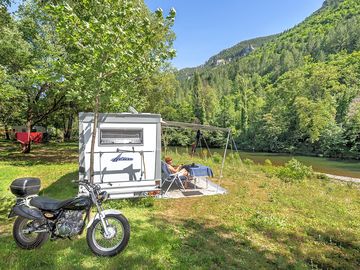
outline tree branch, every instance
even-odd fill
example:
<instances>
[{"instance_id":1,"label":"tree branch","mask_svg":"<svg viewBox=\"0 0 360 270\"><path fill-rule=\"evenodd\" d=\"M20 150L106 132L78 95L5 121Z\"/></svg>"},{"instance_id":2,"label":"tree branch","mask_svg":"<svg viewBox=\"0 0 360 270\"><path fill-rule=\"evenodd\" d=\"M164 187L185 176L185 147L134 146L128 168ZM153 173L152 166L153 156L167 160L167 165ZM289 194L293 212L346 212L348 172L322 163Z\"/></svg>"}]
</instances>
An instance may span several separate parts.
<instances>
[{"instance_id":1,"label":"tree branch","mask_svg":"<svg viewBox=\"0 0 360 270\"><path fill-rule=\"evenodd\" d=\"M65 94L58 99L58 100L54 102L53 106L46 112L42 114L37 116L36 118L38 118L37 120L33 122L33 126L34 125L40 122L46 118L50 114L60 109L60 105L61 105L63 100L65 99Z\"/></svg>"}]
</instances>

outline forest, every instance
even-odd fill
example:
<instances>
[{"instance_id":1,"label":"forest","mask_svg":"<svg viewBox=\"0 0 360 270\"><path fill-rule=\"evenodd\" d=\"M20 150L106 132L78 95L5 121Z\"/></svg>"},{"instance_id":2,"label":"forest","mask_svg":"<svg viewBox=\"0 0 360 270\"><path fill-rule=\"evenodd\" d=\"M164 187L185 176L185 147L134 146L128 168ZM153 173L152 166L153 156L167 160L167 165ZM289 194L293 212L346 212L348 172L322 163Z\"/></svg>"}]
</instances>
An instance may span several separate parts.
<instances>
[{"instance_id":1,"label":"forest","mask_svg":"<svg viewBox=\"0 0 360 270\"><path fill-rule=\"evenodd\" d=\"M320 9L296 26L279 34L242 42L215 55L200 67L177 70L167 62L177 54L171 46L175 37L172 27L176 22L174 9L166 16L160 9L153 13L141 1L134 3L119 1L119 11L113 12L112 5L102 7L107 14L101 13L94 7L85 7L75 1L24 1L15 15L9 12L10 1L0 0L0 125L5 137L9 138L9 131L13 125L26 125L28 131L36 125L45 126L54 140L77 140L77 114L82 111L92 111L97 103L101 112L125 112L131 105L141 112L161 113L163 119L230 127L239 147L244 150L309 154L341 158L360 158L360 106L357 98L360 94L360 2L356 0L327 0ZM174 145L191 145L195 134L191 131L169 130L166 135L168 143ZM211 147L219 147L224 143L223 134L204 134ZM131 26L125 22L139 16L144 18ZM243 53L248 46L253 49ZM23 151L30 151L30 144Z\"/></svg>"},{"instance_id":2,"label":"forest","mask_svg":"<svg viewBox=\"0 0 360 270\"><path fill-rule=\"evenodd\" d=\"M247 55L216 66L206 64L197 68L180 70L177 74L178 83L176 92L177 98L173 107L193 107L193 114L187 120L195 119L199 122L224 127L231 127L239 145L243 149L260 151L314 154L332 157L349 157L358 158L360 154L360 106L357 98L360 93L360 2L355 0L346 0L342 1L325 1L322 7L297 26L278 35L246 42L256 49ZM241 43L211 58L225 60L230 56L236 55L236 51L245 47ZM183 114L173 118L184 119ZM179 143L175 137L173 143Z\"/></svg>"}]
</instances>

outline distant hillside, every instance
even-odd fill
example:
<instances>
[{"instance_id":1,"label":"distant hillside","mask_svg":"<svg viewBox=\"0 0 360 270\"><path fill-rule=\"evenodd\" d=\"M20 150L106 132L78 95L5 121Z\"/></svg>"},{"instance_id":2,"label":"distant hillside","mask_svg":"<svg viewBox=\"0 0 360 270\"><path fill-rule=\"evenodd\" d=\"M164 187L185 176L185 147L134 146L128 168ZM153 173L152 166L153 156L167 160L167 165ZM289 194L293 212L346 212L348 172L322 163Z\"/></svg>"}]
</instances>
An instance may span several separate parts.
<instances>
[{"instance_id":1,"label":"distant hillside","mask_svg":"<svg viewBox=\"0 0 360 270\"><path fill-rule=\"evenodd\" d=\"M278 35L269 35L271 36L260 37L239 42L239 43L229 48L223 50L217 54L209 58L204 64L197 67L185 68L178 71L177 76L179 80L183 80L188 78L188 77L193 75L196 71L200 72L205 69L229 63L247 55L261 46L275 38Z\"/></svg>"},{"instance_id":2,"label":"distant hillside","mask_svg":"<svg viewBox=\"0 0 360 270\"><path fill-rule=\"evenodd\" d=\"M312 153L335 157L349 157L360 158L360 114L355 111L354 106L358 106L360 93L360 0L326 0L320 9L309 15L304 21L280 34L242 42L213 56L203 65L196 68L183 69L177 73L178 83L176 87L176 103L171 115L166 118L183 119L225 127L231 127L240 146L244 149L275 152ZM215 144L215 137L209 142ZM185 110L178 110L178 108L188 108Z\"/></svg>"},{"instance_id":3,"label":"distant hillside","mask_svg":"<svg viewBox=\"0 0 360 270\"><path fill-rule=\"evenodd\" d=\"M222 51L216 55L212 56L205 64L205 66L215 66L223 63L227 63L235 60L241 57L243 57L247 55L264 44L270 41L276 37L278 35L271 35L269 36L256 38L244 41L241 42L230 48L226 49Z\"/></svg>"}]
</instances>

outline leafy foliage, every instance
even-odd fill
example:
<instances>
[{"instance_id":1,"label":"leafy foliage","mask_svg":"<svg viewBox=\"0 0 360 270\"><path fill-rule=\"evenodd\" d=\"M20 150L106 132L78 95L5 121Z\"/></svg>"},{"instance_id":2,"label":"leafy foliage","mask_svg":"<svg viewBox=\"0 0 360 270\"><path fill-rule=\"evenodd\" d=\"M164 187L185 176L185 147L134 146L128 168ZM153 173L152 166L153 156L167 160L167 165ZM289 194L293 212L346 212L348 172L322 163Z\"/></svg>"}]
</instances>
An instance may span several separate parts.
<instances>
[{"instance_id":1,"label":"leafy foliage","mask_svg":"<svg viewBox=\"0 0 360 270\"><path fill-rule=\"evenodd\" d=\"M8 110L9 116L5 119L1 119L3 124L7 125L21 122L26 123L28 133L34 125L38 124L44 120L52 113L60 109L65 99L65 94L61 77L61 69L57 68L55 64L61 56L63 49L58 41L57 36L51 23L35 2L31 1L26 1L19 9L16 19L8 14L2 14L2 23L0 26L2 34L0 40L0 64L3 69L6 78L2 88L8 93L0 97L1 103L11 104L8 101L12 101L12 106L15 110ZM23 151L30 152L30 144L25 144ZM12 96L10 100L7 97Z\"/></svg>"},{"instance_id":2,"label":"leafy foliage","mask_svg":"<svg viewBox=\"0 0 360 270\"><path fill-rule=\"evenodd\" d=\"M96 110L113 111L123 111L131 105L141 110L152 108L158 112L166 112L163 95L168 93L170 98L174 93L172 87L175 77L164 68L164 62L174 56L175 52L172 48L174 34L171 30L175 15L175 10L171 10L168 16L164 17L162 10L151 12L142 1L44 1L28 0L20 6L16 17L8 13L5 7L1 6L0 68L1 92L9 93L0 98L1 110L10 113L9 117L0 119L2 125L26 124L28 133L35 124L50 125L56 129L64 128L64 137L71 137L75 115L80 111ZM17 110L10 110L14 103L18 105ZM30 152L30 143L23 151ZM21 100L17 99L20 90Z\"/></svg>"},{"instance_id":3,"label":"leafy foliage","mask_svg":"<svg viewBox=\"0 0 360 270\"><path fill-rule=\"evenodd\" d=\"M62 43L65 47L66 53L62 63L65 68L64 78L71 86L68 95L83 102L93 102L96 96L100 95L103 102L108 103L113 96L122 103L128 104L127 100L134 101L134 96L139 94L142 84L154 71L158 69L165 60L172 57L174 53L171 48L173 36L170 31L176 11L172 10L168 17L164 19L161 9L152 14L141 1L98 1L94 2L84 1L53 1L46 5L45 10L51 15ZM146 96L142 96L135 106L145 100Z\"/></svg>"}]
</instances>

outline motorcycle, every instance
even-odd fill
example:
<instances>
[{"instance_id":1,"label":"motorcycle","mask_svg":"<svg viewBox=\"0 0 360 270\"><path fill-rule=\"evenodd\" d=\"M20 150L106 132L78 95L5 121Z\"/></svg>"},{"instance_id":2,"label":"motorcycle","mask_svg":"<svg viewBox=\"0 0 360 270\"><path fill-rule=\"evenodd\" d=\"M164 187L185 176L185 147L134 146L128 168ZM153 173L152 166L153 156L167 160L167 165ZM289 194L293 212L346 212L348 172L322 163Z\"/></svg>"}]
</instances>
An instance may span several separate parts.
<instances>
[{"instance_id":1,"label":"motorcycle","mask_svg":"<svg viewBox=\"0 0 360 270\"><path fill-rule=\"evenodd\" d=\"M20 248L27 249L33 249L38 248L46 242L50 236L51 240L71 238L71 237L82 234L86 226L87 228L86 240L89 247L93 253L99 256L114 256L124 250L128 243L130 236L130 226L128 220L123 216L121 212L113 209L105 210L102 207L102 203L107 200L109 196L106 191L101 191L98 185L91 184L87 181L77 181L81 185L87 190L87 194L83 194L66 200L60 201L37 195L40 189L40 179L27 177L17 179L13 181L10 187L11 192L17 197L16 202L10 211L9 218L17 216L13 228L13 236L16 243ZM97 211L96 215L86 225L86 221L90 219L90 211L94 205Z\"/></svg>"}]
</instances>

